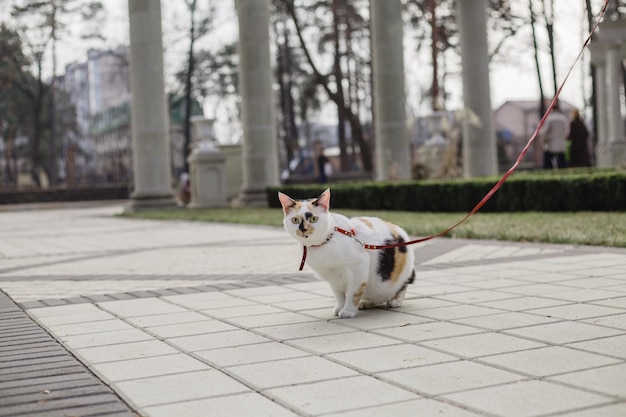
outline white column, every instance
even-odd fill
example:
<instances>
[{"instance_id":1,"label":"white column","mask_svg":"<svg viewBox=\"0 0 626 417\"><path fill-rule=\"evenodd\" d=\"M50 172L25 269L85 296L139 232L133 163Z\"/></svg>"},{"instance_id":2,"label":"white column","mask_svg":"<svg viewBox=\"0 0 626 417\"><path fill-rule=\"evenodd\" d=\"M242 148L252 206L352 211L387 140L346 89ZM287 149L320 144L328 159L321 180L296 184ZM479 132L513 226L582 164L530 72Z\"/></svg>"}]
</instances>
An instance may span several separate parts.
<instances>
[{"instance_id":1,"label":"white column","mask_svg":"<svg viewBox=\"0 0 626 417\"><path fill-rule=\"evenodd\" d=\"M606 60L607 109L608 111L607 117L608 131L608 166L619 166L626 162L626 141L624 129L624 121L621 112L621 104L620 100L622 79L621 75L622 67L622 62L619 52L619 44L611 44L607 49Z\"/></svg>"},{"instance_id":2,"label":"white column","mask_svg":"<svg viewBox=\"0 0 626 417\"><path fill-rule=\"evenodd\" d=\"M596 119L598 136L597 138L596 149L597 167L606 167L610 166L610 161L608 153L609 136L608 135L607 108L607 90L606 79L605 62L595 63L596 85L597 121Z\"/></svg>"},{"instance_id":3,"label":"white column","mask_svg":"<svg viewBox=\"0 0 626 417\"><path fill-rule=\"evenodd\" d=\"M130 62L131 104L131 121L134 179L134 189L127 210L167 206L175 206L171 184L169 133L169 122L164 83L160 0L129 0Z\"/></svg>"},{"instance_id":4,"label":"white column","mask_svg":"<svg viewBox=\"0 0 626 417\"><path fill-rule=\"evenodd\" d=\"M461 0L456 2L462 63L463 96L465 109L474 113L480 121L479 125L468 122L464 123L463 134L463 158L464 176L469 177L494 174L498 172L497 164L495 130L493 121L490 96L489 63L486 25L487 21L487 0Z\"/></svg>"},{"instance_id":5,"label":"white column","mask_svg":"<svg viewBox=\"0 0 626 417\"><path fill-rule=\"evenodd\" d=\"M411 170L410 149L407 130L405 89L404 80L402 4L399 0L370 0L370 7L371 13L373 69L374 105L376 145L376 176L378 180L397 179L411 179Z\"/></svg>"},{"instance_id":6,"label":"white column","mask_svg":"<svg viewBox=\"0 0 626 417\"><path fill-rule=\"evenodd\" d=\"M622 61L619 58L619 54L618 45L611 45L607 48L606 57L606 77L607 93L608 125L608 137L610 143L624 140L624 127L621 112L620 93Z\"/></svg>"},{"instance_id":7,"label":"white column","mask_svg":"<svg viewBox=\"0 0 626 417\"><path fill-rule=\"evenodd\" d=\"M239 24L240 86L242 102L243 144L242 148L243 172L243 183L240 203L247 206L267 206L266 187L278 185L277 141L275 132L274 105L272 90L272 72L270 59L269 18L269 0L235 0Z\"/></svg>"}]
</instances>

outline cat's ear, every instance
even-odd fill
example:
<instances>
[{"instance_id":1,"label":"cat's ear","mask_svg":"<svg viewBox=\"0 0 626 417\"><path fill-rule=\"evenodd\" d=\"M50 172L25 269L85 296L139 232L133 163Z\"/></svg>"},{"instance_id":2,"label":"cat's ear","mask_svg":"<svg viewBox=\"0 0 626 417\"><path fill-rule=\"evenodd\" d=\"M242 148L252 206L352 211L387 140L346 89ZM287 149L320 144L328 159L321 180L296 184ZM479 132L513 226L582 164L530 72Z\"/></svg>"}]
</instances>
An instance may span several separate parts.
<instances>
[{"instance_id":1,"label":"cat's ear","mask_svg":"<svg viewBox=\"0 0 626 417\"><path fill-rule=\"evenodd\" d=\"M292 208L296 203L295 201L285 194L281 192L278 192L278 197L283 209L283 210L286 215L291 207Z\"/></svg>"},{"instance_id":2,"label":"cat's ear","mask_svg":"<svg viewBox=\"0 0 626 417\"><path fill-rule=\"evenodd\" d=\"M330 203L330 195L331 197L330 189L326 189L313 203L315 205L321 207L325 212L329 211Z\"/></svg>"}]
</instances>

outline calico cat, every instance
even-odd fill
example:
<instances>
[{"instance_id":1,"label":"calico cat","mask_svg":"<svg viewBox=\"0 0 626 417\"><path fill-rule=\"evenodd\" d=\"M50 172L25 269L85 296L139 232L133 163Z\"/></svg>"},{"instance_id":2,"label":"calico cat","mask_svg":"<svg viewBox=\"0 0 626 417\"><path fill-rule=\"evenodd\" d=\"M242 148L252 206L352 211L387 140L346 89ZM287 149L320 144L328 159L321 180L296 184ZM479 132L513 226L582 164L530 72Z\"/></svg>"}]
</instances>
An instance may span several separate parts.
<instances>
[{"instance_id":1,"label":"calico cat","mask_svg":"<svg viewBox=\"0 0 626 417\"><path fill-rule=\"evenodd\" d=\"M374 217L361 217L349 218L329 211L331 194L329 188L316 199L295 200L282 193L278 194L284 213L284 227L302 246L307 263L319 276L330 284L336 299L335 315L341 318L350 318L356 316L357 310L381 306L396 308L402 304L408 284L412 283L415 277L413 251L405 246L394 248L371 250L365 249L361 242L372 245L386 245L408 241L408 234L398 226Z\"/></svg>"}]
</instances>

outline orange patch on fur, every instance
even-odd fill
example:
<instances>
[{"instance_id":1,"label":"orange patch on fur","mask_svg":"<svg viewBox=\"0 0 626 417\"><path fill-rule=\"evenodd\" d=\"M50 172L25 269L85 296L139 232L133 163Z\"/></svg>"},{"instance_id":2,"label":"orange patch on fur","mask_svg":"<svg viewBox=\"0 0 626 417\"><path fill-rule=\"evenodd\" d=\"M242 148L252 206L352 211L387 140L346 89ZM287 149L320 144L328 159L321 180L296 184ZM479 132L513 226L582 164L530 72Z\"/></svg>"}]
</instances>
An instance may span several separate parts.
<instances>
[{"instance_id":1,"label":"orange patch on fur","mask_svg":"<svg viewBox=\"0 0 626 417\"><path fill-rule=\"evenodd\" d=\"M359 288L357 292L354 293L353 298L353 305L358 306L359 303L364 292L366 285L366 283L362 283Z\"/></svg>"},{"instance_id":2,"label":"orange patch on fur","mask_svg":"<svg viewBox=\"0 0 626 417\"><path fill-rule=\"evenodd\" d=\"M365 218L358 218L356 219L362 222L371 229L375 228L374 227L372 222Z\"/></svg>"}]
</instances>

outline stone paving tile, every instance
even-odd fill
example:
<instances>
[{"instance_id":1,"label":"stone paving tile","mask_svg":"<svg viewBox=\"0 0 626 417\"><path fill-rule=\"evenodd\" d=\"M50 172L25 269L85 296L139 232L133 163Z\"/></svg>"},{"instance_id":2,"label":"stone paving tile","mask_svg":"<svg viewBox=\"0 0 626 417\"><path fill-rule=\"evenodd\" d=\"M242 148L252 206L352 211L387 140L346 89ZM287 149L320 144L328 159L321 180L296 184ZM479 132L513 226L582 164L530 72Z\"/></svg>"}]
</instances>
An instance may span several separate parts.
<instances>
[{"instance_id":1,"label":"stone paving tile","mask_svg":"<svg viewBox=\"0 0 626 417\"><path fill-rule=\"evenodd\" d=\"M466 286L457 285L451 284L436 284L420 282L419 280L416 280L413 285L409 287L410 293L425 297L440 296L457 293L466 292L474 290L473 288Z\"/></svg>"},{"instance_id":2,"label":"stone paving tile","mask_svg":"<svg viewBox=\"0 0 626 417\"><path fill-rule=\"evenodd\" d=\"M123 330L112 332L96 333L80 335L59 337L59 339L64 345L70 349L76 349L111 345L123 343L136 342L148 340L154 340L151 336L135 328L128 330Z\"/></svg>"},{"instance_id":3,"label":"stone paving tile","mask_svg":"<svg viewBox=\"0 0 626 417\"><path fill-rule=\"evenodd\" d=\"M524 296L522 297L497 301L485 302L480 304L481 306L510 311L527 311L532 312L533 309L543 308L562 305L570 304L571 302L540 297L530 296Z\"/></svg>"},{"instance_id":4,"label":"stone paving tile","mask_svg":"<svg viewBox=\"0 0 626 417\"><path fill-rule=\"evenodd\" d=\"M263 315L261 314L281 313L285 311L283 309L272 306L261 304L253 304L245 306L229 307L222 308L201 310L201 313L208 316L219 319L224 319L240 317L251 316L258 314Z\"/></svg>"},{"instance_id":5,"label":"stone paving tile","mask_svg":"<svg viewBox=\"0 0 626 417\"><path fill-rule=\"evenodd\" d=\"M541 296L560 299L554 294L561 294L575 292L577 288L554 284L534 283L529 283L525 285L507 288L502 290L516 295L537 296ZM565 299L566 301L570 301L569 299Z\"/></svg>"},{"instance_id":6,"label":"stone paving tile","mask_svg":"<svg viewBox=\"0 0 626 417\"><path fill-rule=\"evenodd\" d=\"M290 386L320 381L345 377L358 376L357 372L323 358L315 356L305 356L307 357L294 358L253 364L233 366L228 368L228 372L238 377L238 379L243 380L260 390L284 386Z\"/></svg>"},{"instance_id":7,"label":"stone paving tile","mask_svg":"<svg viewBox=\"0 0 626 417\"><path fill-rule=\"evenodd\" d=\"M48 326L47 327L50 332L57 337L61 338L67 336L83 335L97 333L110 332L133 329L132 326L120 320L114 318L114 319L94 322L87 322L68 324Z\"/></svg>"},{"instance_id":8,"label":"stone paving tile","mask_svg":"<svg viewBox=\"0 0 626 417\"><path fill-rule=\"evenodd\" d=\"M384 346L398 343L398 341L393 339L369 333L351 331L346 329L344 333L340 333L301 338L286 341L287 344L317 354L323 354L369 348L379 346Z\"/></svg>"},{"instance_id":9,"label":"stone paving tile","mask_svg":"<svg viewBox=\"0 0 626 417\"><path fill-rule=\"evenodd\" d=\"M156 314L179 313L183 313L187 311L184 308L171 304L155 298L148 298L146 299L139 299L116 301L111 301L99 303L99 307L107 311L122 317L133 317L148 316Z\"/></svg>"},{"instance_id":10,"label":"stone paving tile","mask_svg":"<svg viewBox=\"0 0 626 417\"><path fill-rule=\"evenodd\" d=\"M470 361L457 361L380 373L379 376L391 382L399 384L424 395L438 396L443 394L483 387L494 386L501 384L525 379L523 376Z\"/></svg>"},{"instance_id":11,"label":"stone paving tile","mask_svg":"<svg viewBox=\"0 0 626 417\"><path fill-rule=\"evenodd\" d=\"M238 330L238 328L232 325L220 321L207 318L206 320L187 323L171 324L160 326L155 326L145 327L144 331L163 339L168 339L176 337L199 335L210 333L214 333L234 330Z\"/></svg>"},{"instance_id":12,"label":"stone paving tile","mask_svg":"<svg viewBox=\"0 0 626 417\"><path fill-rule=\"evenodd\" d=\"M609 307L586 304L582 304L573 304L532 310L532 314L535 314L550 317L555 317L570 320L577 320L593 318L604 316L608 316L623 313L623 310Z\"/></svg>"},{"instance_id":13,"label":"stone paving tile","mask_svg":"<svg viewBox=\"0 0 626 417\"><path fill-rule=\"evenodd\" d=\"M325 299L326 297L310 293L305 292L293 291L288 292L276 294L270 294L255 296L249 296L246 298L257 303L266 304L275 304L283 302L290 302L303 300L320 299Z\"/></svg>"},{"instance_id":14,"label":"stone paving tile","mask_svg":"<svg viewBox=\"0 0 626 417\"><path fill-rule=\"evenodd\" d=\"M487 307L471 305L453 305L455 306L440 307L428 309L423 309L414 313L429 318L439 320L448 320L461 318L474 317L493 314L503 311Z\"/></svg>"},{"instance_id":15,"label":"stone paving tile","mask_svg":"<svg viewBox=\"0 0 626 417\"><path fill-rule=\"evenodd\" d=\"M517 296L509 293L486 289L482 290L474 291L469 291L458 293L438 296L438 298L464 304L474 304L484 302L516 298Z\"/></svg>"},{"instance_id":16,"label":"stone paving tile","mask_svg":"<svg viewBox=\"0 0 626 417\"><path fill-rule=\"evenodd\" d=\"M623 334L618 336L602 338L583 342L578 342L569 344L565 346L606 355L619 358L626 360L626 335Z\"/></svg>"},{"instance_id":17,"label":"stone paving tile","mask_svg":"<svg viewBox=\"0 0 626 417\"><path fill-rule=\"evenodd\" d=\"M314 298L302 300L292 301L273 303L274 306L279 308L296 312L302 312L306 313L308 310L317 309L323 308L330 311L334 308L335 304L334 298L331 296L323 297L318 298Z\"/></svg>"},{"instance_id":18,"label":"stone paving tile","mask_svg":"<svg viewBox=\"0 0 626 417\"><path fill-rule=\"evenodd\" d=\"M516 383L446 395L443 397L460 405L501 417L529 417L569 411L610 403L610 398L542 381L521 381Z\"/></svg>"},{"instance_id":19,"label":"stone paving tile","mask_svg":"<svg viewBox=\"0 0 626 417\"><path fill-rule=\"evenodd\" d=\"M152 377L114 383L113 388L124 393L124 397L138 409L164 404L189 401L234 394L249 392L249 388L217 370L203 370L178 374Z\"/></svg>"},{"instance_id":20,"label":"stone paving tile","mask_svg":"<svg viewBox=\"0 0 626 417\"><path fill-rule=\"evenodd\" d=\"M221 292L210 292L208 293L201 293L189 295L182 295L162 297L162 300L196 311L223 308L257 305L254 302L225 294Z\"/></svg>"},{"instance_id":21,"label":"stone paving tile","mask_svg":"<svg viewBox=\"0 0 626 417\"><path fill-rule=\"evenodd\" d=\"M563 284L574 287L591 289L596 288L600 288L609 287L608 290L614 289L615 286L622 285L624 284L624 280L618 278L594 277L593 272L597 272L594 270L590 270L585 273L584 271L578 271L587 277L573 280L564 281ZM623 271L619 272L616 272L616 274L623 274Z\"/></svg>"},{"instance_id":22,"label":"stone paving tile","mask_svg":"<svg viewBox=\"0 0 626 417\"><path fill-rule=\"evenodd\" d=\"M339 323L348 327L363 330L372 330L382 328L396 327L398 326L402 327L410 325L423 323L431 321L431 320L420 317L414 314L408 314L396 311L396 309L382 310L384 309L373 309L369 310L361 310L356 317L349 320L341 320Z\"/></svg>"},{"instance_id":23,"label":"stone paving tile","mask_svg":"<svg viewBox=\"0 0 626 417\"><path fill-rule=\"evenodd\" d=\"M459 305L459 304L454 302L433 298L416 297L414 298L408 296L408 292L402 305L394 310L400 312L416 312L423 309L427 309Z\"/></svg>"},{"instance_id":24,"label":"stone paving tile","mask_svg":"<svg viewBox=\"0 0 626 417\"><path fill-rule=\"evenodd\" d=\"M595 407L591 409L576 412L568 413L567 416L570 417L620 417L626 415L626 403L617 404L600 407Z\"/></svg>"},{"instance_id":25,"label":"stone paving tile","mask_svg":"<svg viewBox=\"0 0 626 417\"><path fill-rule=\"evenodd\" d=\"M73 353L85 363L96 364L100 363L120 361L147 357L168 355L178 353L177 350L163 342L156 340L147 340L143 341L92 347L74 349Z\"/></svg>"},{"instance_id":26,"label":"stone paving tile","mask_svg":"<svg viewBox=\"0 0 626 417\"><path fill-rule=\"evenodd\" d=\"M392 404L379 406L375 406L334 414L328 414L324 417L369 417L392 416L426 416L457 417L475 417L480 415L448 404L443 402L429 399L419 399Z\"/></svg>"},{"instance_id":27,"label":"stone paving tile","mask_svg":"<svg viewBox=\"0 0 626 417\"><path fill-rule=\"evenodd\" d=\"M344 326L328 322L321 321L315 321L296 324L292 324L277 326L258 328L256 332L278 340L286 340L335 334L343 334L350 331Z\"/></svg>"},{"instance_id":28,"label":"stone paving tile","mask_svg":"<svg viewBox=\"0 0 626 417\"><path fill-rule=\"evenodd\" d=\"M592 301L591 304L597 305L601 305L619 308L624 309L626 309L626 297L612 297L607 299Z\"/></svg>"},{"instance_id":29,"label":"stone paving tile","mask_svg":"<svg viewBox=\"0 0 626 417\"><path fill-rule=\"evenodd\" d=\"M604 356L594 355L584 352L557 346L547 347L517 352L503 354L481 358L480 362L511 370L536 377L542 377L587 369L603 366L620 362L619 360L609 358Z\"/></svg>"},{"instance_id":30,"label":"stone paving tile","mask_svg":"<svg viewBox=\"0 0 626 417\"><path fill-rule=\"evenodd\" d=\"M166 405L149 407L144 408L140 411L151 417L181 417L200 416L205 415L209 409L212 415L218 416L239 417L261 416L282 417L296 417L300 415L285 408L273 401L257 393L246 393L242 394L200 400L180 402Z\"/></svg>"},{"instance_id":31,"label":"stone paving tile","mask_svg":"<svg viewBox=\"0 0 626 417\"><path fill-rule=\"evenodd\" d=\"M284 344L272 341L270 342L242 345L194 352L196 356L205 360L217 367L224 367L285 359L300 357L311 355L309 353Z\"/></svg>"},{"instance_id":32,"label":"stone paving tile","mask_svg":"<svg viewBox=\"0 0 626 417\"><path fill-rule=\"evenodd\" d=\"M570 290L558 293L549 294L551 298L580 303L592 303L597 304L602 301L608 300L615 298L616 292L608 289L608 287L604 289L582 289Z\"/></svg>"},{"instance_id":33,"label":"stone paving tile","mask_svg":"<svg viewBox=\"0 0 626 417\"><path fill-rule=\"evenodd\" d=\"M384 329L376 329L374 333L388 336L409 342L417 342L473 334L484 333L484 330L468 326L445 322L428 322L428 323L399 327Z\"/></svg>"},{"instance_id":34,"label":"stone paving tile","mask_svg":"<svg viewBox=\"0 0 626 417\"><path fill-rule=\"evenodd\" d=\"M248 288L224 291L224 293L237 297L241 297L254 296L254 297L266 295L271 295L285 293L291 293L294 291L288 287L284 286L278 286L274 285L272 286L258 287L252 288Z\"/></svg>"},{"instance_id":35,"label":"stone paving tile","mask_svg":"<svg viewBox=\"0 0 626 417\"><path fill-rule=\"evenodd\" d=\"M207 316L196 312L188 311L175 313L167 313L148 316L132 317L126 317L125 320L134 325L140 327L164 326L169 325L190 323L208 320Z\"/></svg>"},{"instance_id":36,"label":"stone paving tile","mask_svg":"<svg viewBox=\"0 0 626 417\"><path fill-rule=\"evenodd\" d=\"M92 365L91 369L107 383L112 383L121 381L159 376L178 373L190 372L209 369L209 366L187 355L179 353L169 355L149 357L112 362L103 363Z\"/></svg>"},{"instance_id":37,"label":"stone paving tile","mask_svg":"<svg viewBox=\"0 0 626 417\"><path fill-rule=\"evenodd\" d=\"M580 322L565 321L560 322L509 330L506 333L531 339L546 343L557 344L564 344L616 335L624 333L616 329L607 328Z\"/></svg>"},{"instance_id":38,"label":"stone paving tile","mask_svg":"<svg viewBox=\"0 0 626 417\"><path fill-rule=\"evenodd\" d=\"M422 345L449 353L469 358L473 358L490 355L536 348L544 346L543 344L527 340L498 333L481 333L481 334L462 336L451 338L420 342Z\"/></svg>"},{"instance_id":39,"label":"stone paving tile","mask_svg":"<svg viewBox=\"0 0 626 417\"><path fill-rule=\"evenodd\" d=\"M46 317L67 316L81 316L84 314L97 313L101 313L103 312L94 305L90 304L74 304L76 305L71 305L56 307L46 307L34 309L29 311L29 315L38 319Z\"/></svg>"},{"instance_id":40,"label":"stone paving tile","mask_svg":"<svg viewBox=\"0 0 626 417\"><path fill-rule=\"evenodd\" d=\"M593 391L600 392L619 397L623 400L626 399L626 364L622 363L620 364L612 365L553 377L549 379Z\"/></svg>"},{"instance_id":41,"label":"stone paving tile","mask_svg":"<svg viewBox=\"0 0 626 417\"><path fill-rule=\"evenodd\" d=\"M456 319L453 322L482 328L490 330L503 330L548 323L558 321L558 319L548 317L544 317L518 312L508 312L502 313L476 317Z\"/></svg>"},{"instance_id":42,"label":"stone paving tile","mask_svg":"<svg viewBox=\"0 0 626 417\"><path fill-rule=\"evenodd\" d=\"M350 366L355 367L365 373L376 373L393 370L453 361L458 361L456 357L448 355L429 349L413 345L400 344L396 345L354 350L346 352L332 354L325 356Z\"/></svg>"},{"instance_id":43,"label":"stone paving tile","mask_svg":"<svg viewBox=\"0 0 626 417\"><path fill-rule=\"evenodd\" d=\"M64 315L47 317L37 317L37 321L41 324L47 326L54 326L74 324L85 323L89 322L90 323L115 319L115 316L103 311L100 310L88 313Z\"/></svg>"},{"instance_id":44,"label":"stone paving tile","mask_svg":"<svg viewBox=\"0 0 626 417\"><path fill-rule=\"evenodd\" d=\"M301 314L290 312L278 312L280 313L262 314L242 317L228 318L228 322L232 323L238 326L249 328L255 328L287 324L302 323L306 322L317 321L316 318Z\"/></svg>"},{"instance_id":45,"label":"stone paving tile","mask_svg":"<svg viewBox=\"0 0 626 417\"><path fill-rule=\"evenodd\" d=\"M261 343L271 341L269 339L244 330L234 330L223 332L191 336L179 337L168 339L169 343L185 351L194 352L203 350L237 346L251 344Z\"/></svg>"},{"instance_id":46,"label":"stone paving tile","mask_svg":"<svg viewBox=\"0 0 626 417\"><path fill-rule=\"evenodd\" d=\"M266 391L267 394L303 413L312 415L345 411L350 409L367 407L384 403L392 403L421 398L417 395L367 376L353 377L273 389Z\"/></svg>"}]
</instances>

